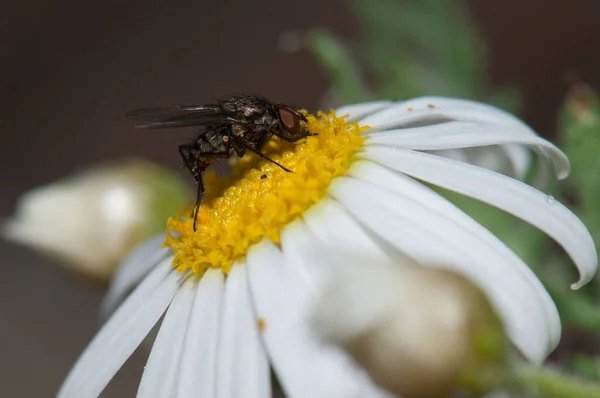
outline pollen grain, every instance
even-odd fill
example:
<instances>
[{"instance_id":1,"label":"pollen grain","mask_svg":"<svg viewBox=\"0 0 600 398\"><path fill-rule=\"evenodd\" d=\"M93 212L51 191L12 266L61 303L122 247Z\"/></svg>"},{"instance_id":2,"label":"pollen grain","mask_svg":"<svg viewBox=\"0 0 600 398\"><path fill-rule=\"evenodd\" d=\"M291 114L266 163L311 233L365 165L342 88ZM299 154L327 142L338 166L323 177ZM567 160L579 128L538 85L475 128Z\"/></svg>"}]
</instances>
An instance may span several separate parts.
<instances>
[{"instance_id":1,"label":"pollen grain","mask_svg":"<svg viewBox=\"0 0 600 398\"><path fill-rule=\"evenodd\" d=\"M267 327L267 323L265 318L258 318L257 323L258 328L260 332L264 332L265 331Z\"/></svg>"}]
</instances>

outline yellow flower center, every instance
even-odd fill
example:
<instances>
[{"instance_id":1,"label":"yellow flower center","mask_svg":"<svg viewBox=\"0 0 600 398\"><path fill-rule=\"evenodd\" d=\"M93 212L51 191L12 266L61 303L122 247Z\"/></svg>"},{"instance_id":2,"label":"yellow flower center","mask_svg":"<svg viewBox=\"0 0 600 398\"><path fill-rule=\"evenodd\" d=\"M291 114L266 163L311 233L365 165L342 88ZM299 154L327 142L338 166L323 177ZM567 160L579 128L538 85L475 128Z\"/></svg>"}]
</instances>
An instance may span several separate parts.
<instances>
[{"instance_id":1,"label":"yellow flower center","mask_svg":"<svg viewBox=\"0 0 600 398\"><path fill-rule=\"evenodd\" d=\"M235 260L244 258L250 246L267 237L276 243L280 242L280 229L301 215L324 196L331 181L336 177L344 174L349 167L353 156L363 145L365 139L360 135L367 127L359 127L357 123L345 123L344 118L338 118L332 110L329 114L319 113L317 117L307 114L308 130L315 135L292 144L273 138L263 150L266 155L293 172L286 172L276 165L250 153L234 163L232 175L218 179L215 173L205 173L206 193L198 213L197 228L193 231L192 209L189 205L182 208L177 216L168 220L168 231L165 245L171 247L175 256L173 265L180 271L190 270L201 276L208 268L220 268L227 274Z\"/></svg>"}]
</instances>

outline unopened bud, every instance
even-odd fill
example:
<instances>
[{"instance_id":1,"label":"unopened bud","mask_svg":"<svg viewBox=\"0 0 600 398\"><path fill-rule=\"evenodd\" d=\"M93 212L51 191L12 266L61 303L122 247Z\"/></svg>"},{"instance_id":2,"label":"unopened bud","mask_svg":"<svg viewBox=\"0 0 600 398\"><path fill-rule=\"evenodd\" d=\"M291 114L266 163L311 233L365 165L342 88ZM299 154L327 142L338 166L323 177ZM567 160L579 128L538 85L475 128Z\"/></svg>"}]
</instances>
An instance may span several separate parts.
<instances>
[{"instance_id":1,"label":"unopened bud","mask_svg":"<svg viewBox=\"0 0 600 398\"><path fill-rule=\"evenodd\" d=\"M165 229L166 221L189 196L188 188L179 175L144 160L125 160L91 168L50 184L39 187L23 195L19 200L15 216L4 222L2 233L5 238L25 245L56 258L76 272L95 279L106 280L128 252L143 241Z\"/></svg>"},{"instance_id":2,"label":"unopened bud","mask_svg":"<svg viewBox=\"0 0 600 398\"><path fill-rule=\"evenodd\" d=\"M482 392L493 388L501 377L505 362L506 345L502 325L483 294L464 277L444 270L422 267L407 260L402 264L365 264L361 267L338 273L326 289L317 304L313 320L317 332L325 341L341 347L367 372L375 383L387 390L402 397L445 397L459 390Z\"/></svg>"}]
</instances>

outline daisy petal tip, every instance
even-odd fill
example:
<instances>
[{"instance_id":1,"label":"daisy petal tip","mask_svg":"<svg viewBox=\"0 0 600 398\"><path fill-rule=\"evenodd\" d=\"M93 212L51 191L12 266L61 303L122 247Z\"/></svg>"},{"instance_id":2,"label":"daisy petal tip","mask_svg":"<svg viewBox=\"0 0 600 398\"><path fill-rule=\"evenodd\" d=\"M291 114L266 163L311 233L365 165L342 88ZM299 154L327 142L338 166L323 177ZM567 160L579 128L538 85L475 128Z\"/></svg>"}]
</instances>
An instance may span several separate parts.
<instances>
[{"instance_id":1,"label":"daisy petal tip","mask_svg":"<svg viewBox=\"0 0 600 398\"><path fill-rule=\"evenodd\" d=\"M589 283L593 279L596 274L598 266L598 262L597 253L593 245L594 254L593 252L593 259L585 266L578 266L579 272L579 279L575 282L570 285L571 290L577 290Z\"/></svg>"},{"instance_id":2,"label":"daisy petal tip","mask_svg":"<svg viewBox=\"0 0 600 398\"><path fill-rule=\"evenodd\" d=\"M570 174L570 168L565 169L567 170L558 171L556 175L558 180L562 180L567 179Z\"/></svg>"},{"instance_id":3,"label":"daisy petal tip","mask_svg":"<svg viewBox=\"0 0 600 398\"><path fill-rule=\"evenodd\" d=\"M585 285L585 281L584 283L581 279L576 282L571 284L570 286L571 290L578 290L583 286Z\"/></svg>"},{"instance_id":4,"label":"daisy petal tip","mask_svg":"<svg viewBox=\"0 0 600 398\"><path fill-rule=\"evenodd\" d=\"M572 283L570 286L571 290L579 290L579 289L587 284L593 279L594 273L589 274L591 275L581 275L577 282Z\"/></svg>"}]
</instances>

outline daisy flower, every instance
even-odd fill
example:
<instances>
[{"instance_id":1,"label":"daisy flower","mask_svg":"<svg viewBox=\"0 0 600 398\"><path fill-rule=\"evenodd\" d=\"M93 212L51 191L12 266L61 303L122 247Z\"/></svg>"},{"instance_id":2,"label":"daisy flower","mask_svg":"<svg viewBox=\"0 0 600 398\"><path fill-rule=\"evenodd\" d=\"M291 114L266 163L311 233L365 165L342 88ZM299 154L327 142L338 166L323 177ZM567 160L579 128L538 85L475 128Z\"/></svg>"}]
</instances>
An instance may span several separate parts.
<instances>
[{"instance_id":1,"label":"daisy flower","mask_svg":"<svg viewBox=\"0 0 600 398\"><path fill-rule=\"evenodd\" d=\"M512 214L542 230L563 247L580 271L574 289L590 281L597 268L597 256L593 240L582 222L565 207L534 188L501 173L438 155L438 151L494 146L511 153L511 148L529 147L553 165L559 178L566 178L570 167L564 154L513 116L489 106L465 100L427 97L400 102L374 102L344 107L328 114L307 115L310 132L318 134L292 145L274 139L266 150L268 155L294 172L289 174L270 163L252 156L242 158L229 178L206 177L206 195L198 215L197 232L193 232L189 206L169 221L165 249L157 238L140 248L118 272L105 306L111 307L143 279L101 329L74 366L60 390L59 397L96 397L159 320L163 318L139 386L138 396L217 397L270 397L270 366L288 397L357 397L386 395L341 350L320 344L308 320L320 286L340 270L319 253L356 252L373 259L411 258L422 264L436 264L463 275L483 291L502 320L511 343L530 361L541 362L557 343L561 334L557 309L541 283L523 261L492 234L422 182L451 190L487 203Z\"/></svg>"}]
</instances>

